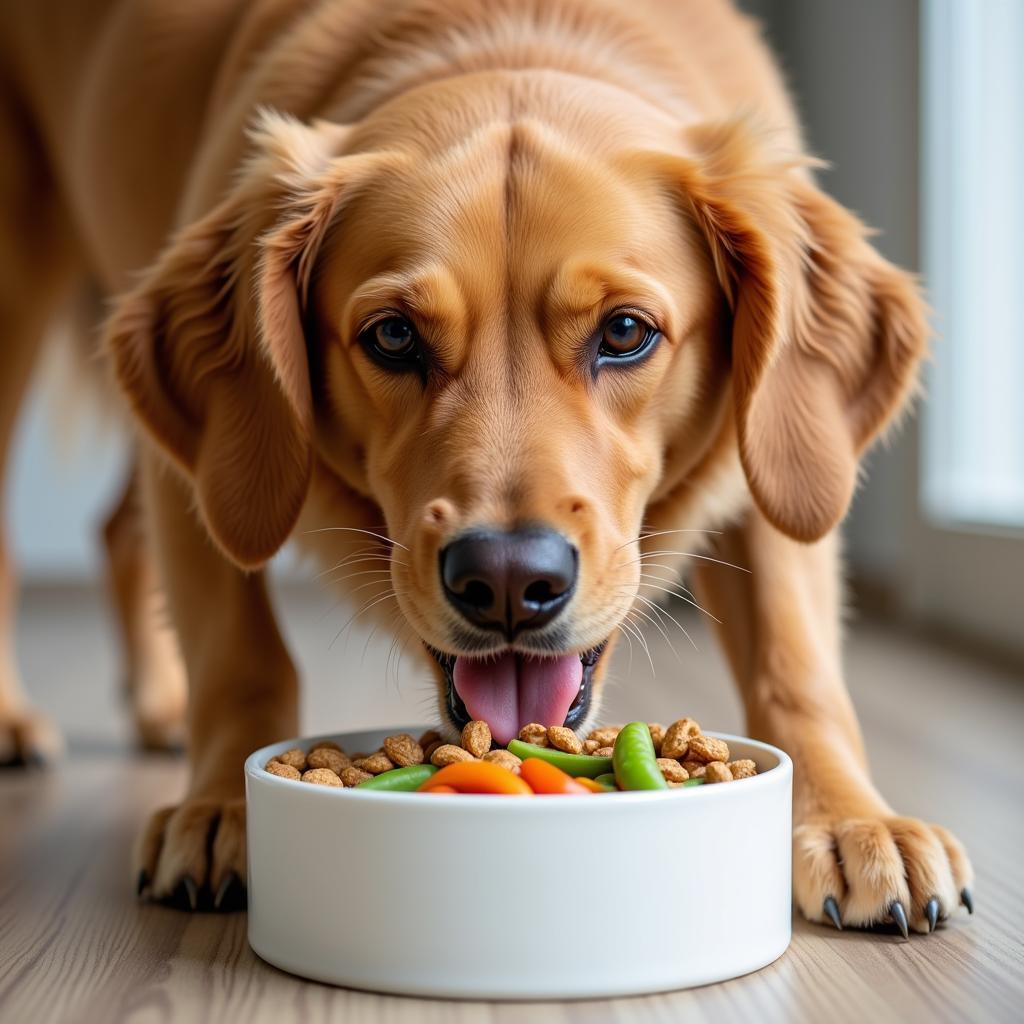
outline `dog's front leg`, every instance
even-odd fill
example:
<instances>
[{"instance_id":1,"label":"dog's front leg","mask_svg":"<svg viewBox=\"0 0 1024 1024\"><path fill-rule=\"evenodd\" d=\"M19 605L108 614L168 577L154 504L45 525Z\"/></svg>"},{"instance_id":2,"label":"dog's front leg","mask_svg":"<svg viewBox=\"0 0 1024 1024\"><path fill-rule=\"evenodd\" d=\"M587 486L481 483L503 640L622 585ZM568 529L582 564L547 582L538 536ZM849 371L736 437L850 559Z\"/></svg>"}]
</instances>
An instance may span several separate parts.
<instances>
[{"instance_id":1,"label":"dog's front leg","mask_svg":"<svg viewBox=\"0 0 1024 1024\"><path fill-rule=\"evenodd\" d=\"M749 575L708 563L696 573L700 596L721 621L719 632L743 696L750 734L786 749L794 761L794 887L796 903L808 919L863 926L886 920L927 933L962 901L971 907L972 870L960 842L943 828L896 814L871 781L856 715L843 681L840 651L840 573L836 537L811 545L799 544L781 535L754 510L743 525L723 534L717 547L721 558L750 569Z\"/></svg>"},{"instance_id":2,"label":"dog's front leg","mask_svg":"<svg viewBox=\"0 0 1024 1024\"><path fill-rule=\"evenodd\" d=\"M188 738L190 777L184 801L155 813L141 836L137 860L139 891L193 910L202 905L225 909L241 901L246 877L243 760L253 749L297 732L297 683L295 671L274 619L262 573L243 573L219 553L193 512L191 489L151 451L144 459L143 474L145 509L166 591L170 615L180 640L189 683Z\"/></svg>"}]
</instances>

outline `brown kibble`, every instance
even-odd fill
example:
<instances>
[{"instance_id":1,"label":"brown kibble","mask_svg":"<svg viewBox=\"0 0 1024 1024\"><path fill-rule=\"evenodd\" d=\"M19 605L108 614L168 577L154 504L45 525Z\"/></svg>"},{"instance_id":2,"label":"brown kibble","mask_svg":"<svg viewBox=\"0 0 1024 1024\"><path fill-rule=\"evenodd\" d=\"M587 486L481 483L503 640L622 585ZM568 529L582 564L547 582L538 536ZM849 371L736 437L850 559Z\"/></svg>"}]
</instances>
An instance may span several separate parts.
<instances>
[{"instance_id":1,"label":"brown kibble","mask_svg":"<svg viewBox=\"0 0 1024 1024\"><path fill-rule=\"evenodd\" d=\"M441 739L441 735L436 729L428 729L420 736L417 742L424 750L433 743Z\"/></svg>"},{"instance_id":2,"label":"brown kibble","mask_svg":"<svg viewBox=\"0 0 1024 1024\"><path fill-rule=\"evenodd\" d=\"M733 762L729 762L728 766L732 774L732 778L736 780L755 776L757 773L757 767L755 761L748 759L742 759Z\"/></svg>"},{"instance_id":3,"label":"brown kibble","mask_svg":"<svg viewBox=\"0 0 1024 1024\"><path fill-rule=\"evenodd\" d=\"M374 777L371 773L364 771L353 765L343 769L340 775L341 781L344 786L349 788L354 787L360 783Z\"/></svg>"},{"instance_id":4,"label":"brown kibble","mask_svg":"<svg viewBox=\"0 0 1024 1024\"><path fill-rule=\"evenodd\" d=\"M612 757L614 749L613 746L603 746L594 751L594 756L603 757Z\"/></svg>"},{"instance_id":5,"label":"brown kibble","mask_svg":"<svg viewBox=\"0 0 1024 1024\"><path fill-rule=\"evenodd\" d=\"M690 739L687 754L688 759L707 763L715 761L728 762L729 758L729 750L727 744L722 740L704 735L698 735Z\"/></svg>"},{"instance_id":6,"label":"brown kibble","mask_svg":"<svg viewBox=\"0 0 1024 1024\"><path fill-rule=\"evenodd\" d=\"M601 745L597 740L587 738L583 743L582 748L584 753L589 754L594 754L595 752Z\"/></svg>"},{"instance_id":7,"label":"brown kibble","mask_svg":"<svg viewBox=\"0 0 1024 1024\"><path fill-rule=\"evenodd\" d=\"M454 744L441 744L433 753L431 759L431 763L439 767L462 761L478 760L470 753L461 747Z\"/></svg>"},{"instance_id":8,"label":"brown kibble","mask_svg":"<svg viewBox=\"0 0 1024 1024\"><path fill-rule=\"evenodd\" d=\"M600 747L612 746L620 730L619 726L606 726L593 730L587 738L597 741Z\"/></svg>"},{"instance_id":9,"label":"brown kibble","mask_svg":"<svg viewBox=\"0 0 1024 1024\"><path fill-rule=\"evenodd\" d=\"M422 746L407 733L403 733L386 737L383 744L384 753L395 766L401 767L423 763L424 753Z\"/></svg>"},{"instance_id":10,"label":"brown kibble","mask_svg":"<svg viewBox=\"0 0 1024 1024\"><path fill-rule=\"evenodd\" d=\"M334 741L327 739L317 741L310 749L310 752L322 749L331 749L339 752L344 753L343 749Z\"/></svg>"},{"instance_id":11,"label":"brown kibble","mask_svg":"<svg viewBox=\"0 0 1024 1024\"><path fill-rule=\"evenodd\" d=\"M347 755L333 748L324 747L312 749L307 758L307 764L309 769L328 769L340 775L342 769L349 766L351 762Z\"/></svg>"},{"instance_id":12,"label":"brown kibble","mask_svg":"<svg viewBox=\"0 0 1024 1024\"><path fill-rule=\"evenodd\" d=\"M284 778L295 780L301 779L301 774L299 770L291 765L283 763L275 758L266 764L265 769L268 773Z\"/></svg>"},{"instance_id":13,"label":"brown kibble","mask_svg":"<svg viewBox=\"0 0 1024 1024\"><path fill-rule=\"evenodd\" d=\"M561 751L573 754L579 754L582 750L582 743L573 731L563 726L552 726L547 729L547 737L549 745Z\"/></svg>"},{"instance_id":14,"label":"brown kibble","mask_svg":"<svg viewBox=\"0 0 1024 1024\"><path fill-rule=\"evenodd\" d=\"M688 773L676 759L662 757L657 759L658 766L664 778L670 782L679 782L686 781L689 777Z\"/></svg>"},{"instance_id":15,"label":"brown kibble","mask_svg":"<svg viewBox=\"0 0 1024 1024\"><path fill-rule=\"evenodd\" d=\"M305 753L300 748L292 748L277 756L277 759L280 763L292 766L301 772L306 769L307 762Z\"/></svg>"},{"instance_id":16,"label":"brown kibble","mask_svg":"<svg viewBox=\"0 0 1024 1024\"><path fill-rule=\"evenodd\" d=\"M648 723L648 727L657 756L661 756L661 751L665 733L665 729L663 725L659 723Z\"/></svg>"},{"instance_id":17,"label":"brown kibble","mask_svg":"<svg viewBox=\"0 0 1024 1024\"><path fill-rule=\"evenodd\" d=\"M433 741L424 748L424 762L432 763L432 756L437 749L444 745L445 745L446 740L439 738Z\"/></svg>"},{"instance_id":18,"label":"brown kibble","mask_svg":"<svg viewBox=\"0 0 1024 1024\"><path fill-rule=\"evenodd\" d=\"M672 723L665 732L661 747L661 756L675 758L681 760L688 755L688 746L691 739L701 734L699 724L689 718L684 718Z\"/></svg>"},{"instance_id":19,"label":"brown kibble","mask_svg":"<svg viewBox=\"0 0 1024 1024\"><path fill-rule=\"evenodd\" d=\"M538 746L544 747L548 747L547 727L537 723L531 723L522 727L518 737L521 741L531 743Z\"/></svg>"},{"instance_id":20,"label":"brown kibble","mask_svg":"<svg viewBox=\"0 0 1024 1024\"><path fill-rule=\"evenodd\" d=\"M313 768L303 773L300 779L304 782L320 785L340 787L342 784L338 774L327 768Z\"/></svg>"},{"instance_id":21,"label":"brown kibble","mask_svg":"<svg viewBox=\"0 0 1024 1024\"><path fill-rule=\"evenodd\" d=\"M467 723L461 733L461 746L475 758L480 758L490 750L492 741L491 732L487 722L479 720L474 720Z\"/></svg>"},{"instance_id":22,"label":"brown kibble","mask_svg":"<svg viewBox=\"0 0 1024 1024\"><path fill-rule=\"evenodd\" d=\"M706 766L703 762L693 761L684 761L681 766L687 771L690 778L701 778L705 776Z\"/></svg>"},{"instance_id":23,"label":"brown kibble","mask_svg":"<svg viewBox=\"0 0 1024 1024\"><path fill-rule=\"evenodd\" d=\"M727 764L717 760L706 764L705 777L706 783L715 783L733 781L733 775Z\"/></svg>"},{"instance_id":24,"label":"brown kibble","mask_svg":"<svg viewBox=\"0 0 1024 1024\"><path fill-rule=\"evenodd\" d=\"M389 757L384 752L377 752L366 757L352 761L353 766L373 775L381 774L396 767Z\"/></svg>"},{"instance_id":25,"label":"brown kibble","mask_svg":"<svg viewBox=\"0 0 1024 1024\"><path fill-rule=\"evenodd\" d=\"M522 762L520 758L504 749L495 749L484 754L482 760L487 762L491 762L518 774Z\"/></svg>"}]
</instances>

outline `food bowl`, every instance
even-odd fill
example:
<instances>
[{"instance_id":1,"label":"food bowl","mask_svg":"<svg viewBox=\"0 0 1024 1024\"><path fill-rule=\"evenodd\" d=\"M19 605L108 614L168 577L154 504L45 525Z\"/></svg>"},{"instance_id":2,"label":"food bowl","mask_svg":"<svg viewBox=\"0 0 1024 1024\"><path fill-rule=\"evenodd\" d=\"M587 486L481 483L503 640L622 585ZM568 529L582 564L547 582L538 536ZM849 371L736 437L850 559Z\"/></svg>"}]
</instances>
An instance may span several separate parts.
<instances>
[{"instance_id":1,"label":"food bowl","mask_svg":"<svg viewBox=\"0 0 1024 1024\"><path fill-rule=\"evenodd\" d=\"M347 750L375 750L393 728L285 741L254 752L245 763L248 812L249 942L260 957L283 970L315 980L383 992L454 998L537 999L620 996L684 988L743 975L769 964L785 952L791 936L791 761L780 749L724 733L733 758L752 758L760 774L730 783L682 789L573 796L522 797L373 792L312 785L271 775L263 769L268 760L295 745L307 749L318 739L333 739Z\"/></svg>"}]
</instances>

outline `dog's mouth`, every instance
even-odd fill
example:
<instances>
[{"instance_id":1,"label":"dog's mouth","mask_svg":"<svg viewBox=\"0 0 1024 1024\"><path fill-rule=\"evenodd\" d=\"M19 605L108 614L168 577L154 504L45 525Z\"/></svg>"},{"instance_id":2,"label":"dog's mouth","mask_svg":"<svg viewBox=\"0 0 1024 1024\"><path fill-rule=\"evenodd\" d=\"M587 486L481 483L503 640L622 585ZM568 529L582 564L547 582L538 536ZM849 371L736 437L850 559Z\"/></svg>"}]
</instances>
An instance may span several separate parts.
<instances>
[{"instance_id":1,"label":"dog's mouth","mask_svg":"<svg viewBox=\"0 0 1024 1024\"><path fill-rule=\"evenodd\" d=\"M444 673L446 708L453 726L460 729L470 720L486 720L495 742L503 746L517 736L522 726L534 722L547 726L562 725L574 729L586 719L591 703L594 670L608 644L606 640L581 654L574 653L557 656L532 655L510 650L482 657L447 654L427 646Z\"/></svg>"}]
</instances>

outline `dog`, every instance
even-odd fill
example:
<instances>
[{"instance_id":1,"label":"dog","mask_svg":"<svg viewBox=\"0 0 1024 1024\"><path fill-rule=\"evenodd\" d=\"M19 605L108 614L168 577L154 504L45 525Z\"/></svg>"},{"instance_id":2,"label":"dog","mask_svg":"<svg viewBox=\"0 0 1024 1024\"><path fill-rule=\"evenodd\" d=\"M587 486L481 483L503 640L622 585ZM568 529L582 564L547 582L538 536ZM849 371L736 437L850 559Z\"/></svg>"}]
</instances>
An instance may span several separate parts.
<instances>
[{"instance_id":1,"label":"dog","mask_svg":"<svg viewBox=\"0 0 1024 1024\"><path fill-rule=\"evenodd\" d=\"M786 749L795 762L794 901L809 920L928 932L970 898L971 868L960 842L942 828L896 814L872 782L841 667L838 529L856 484L860 456L909 401L929 331L916 282L873 250L859 221L817 188L792 105L756 26L724 0L295 0L52 4L19 0L3 8L3 205L4 445L51 310L68 287L86 277L113 299L99 347L138 430L136 465L106 530L138 722L148 744L169 744L188 718L190 784L183 802L154 814L138 846L139 891L160 901L228 906L245 881L242 760L251 749L297 732L297 677L272 613L262 567L289 538L340 570L365 611L411 631L436 681L438 710L449 737L470 717L484 718L502 743L530 720L584 730L594 718L611 649L638 598L640 575L691 572L697 599L712 612L746 709L749 733ZM52 752L58 740L6 670L0 677L0 734L22 760ZM158 579L174 632L163 628L152 588Z\"/></svg>"}]
</instances>

